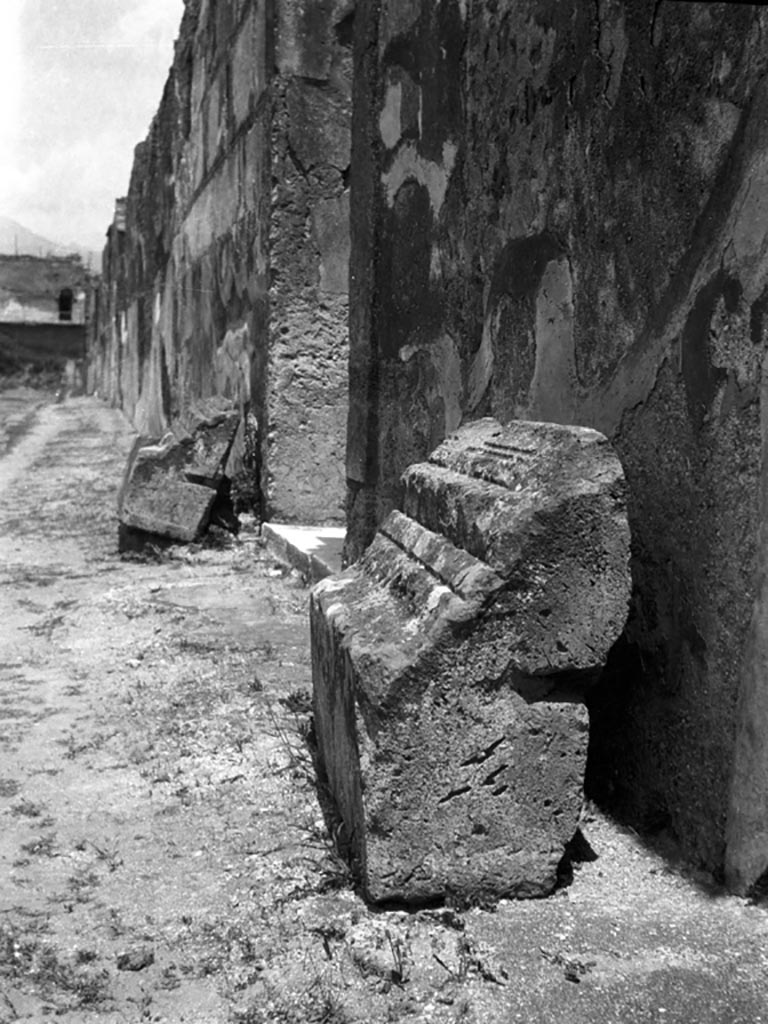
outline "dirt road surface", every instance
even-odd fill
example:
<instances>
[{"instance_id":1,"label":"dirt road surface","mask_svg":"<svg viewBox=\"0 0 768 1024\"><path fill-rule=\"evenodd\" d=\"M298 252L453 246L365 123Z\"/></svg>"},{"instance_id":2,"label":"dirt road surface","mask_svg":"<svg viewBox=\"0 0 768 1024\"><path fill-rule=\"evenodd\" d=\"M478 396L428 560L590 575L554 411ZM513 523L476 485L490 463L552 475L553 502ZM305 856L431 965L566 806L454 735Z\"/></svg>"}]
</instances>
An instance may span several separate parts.
<instances>
[{"instance_id":1,"label":"dirt road surface","mask_svg":"<svg viewBox=\"0 0 768 1024\"><path fill-rule=\"evenodd\" d=\"M305 742L310 682L306 587L267 554L252 523L230 546L177 547L153 560L120 560L116 543L115 497L132 434L121 415L89 397L56 404L38 391L0 391L0 1024L21 1021L259 1024L263 1022L607 1022L768 1024L768 915L761 904L724 896L705 878L693 878L594 811L583 826L598 859L576 866L573 882L547 901L504 902L495 910L371 911L356 897L330 846L315 795Z\"/></svg>"}]
</instances>

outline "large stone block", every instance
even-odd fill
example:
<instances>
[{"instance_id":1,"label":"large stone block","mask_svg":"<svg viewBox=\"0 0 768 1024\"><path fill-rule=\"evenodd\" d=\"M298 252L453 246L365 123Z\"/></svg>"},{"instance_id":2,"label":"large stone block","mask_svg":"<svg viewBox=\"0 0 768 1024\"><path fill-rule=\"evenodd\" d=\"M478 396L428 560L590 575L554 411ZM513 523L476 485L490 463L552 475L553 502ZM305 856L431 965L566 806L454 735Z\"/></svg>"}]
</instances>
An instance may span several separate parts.
<instances>
[{"instance_id":1,"label":"large stone block","mask_svg":"<svg viewBox=\"0 0 768 1024\"><path fill-rule=\"evenodd\" d=\"M390 513L359 563L314 587L311 605L315 721L320 775L341 824L336 830L369 899L420 902L452 894L470 902L543 895L555 888L558 863L579 822L589 723L582 699L624 626L630 590L629 541L622 467L605 438L593 430L519 421L503 427L488 418L463 427L435 450L427 463L411 466L404 476L403 510Z\"/></svg>"},{"instance_id":2,"label":"large stone block","mask_svg":"<svg viewBox=\"0 0 768 1024\"><path fill-rule=\"evenodd\" d=\"M183 542L191 542L201 535L207 526L239 421L239 414L228 404L216 398L196 403L159 441L138 438L130 455L118 501L118 515L121 525L127 529Z\"/></svg>"}]
</instances>

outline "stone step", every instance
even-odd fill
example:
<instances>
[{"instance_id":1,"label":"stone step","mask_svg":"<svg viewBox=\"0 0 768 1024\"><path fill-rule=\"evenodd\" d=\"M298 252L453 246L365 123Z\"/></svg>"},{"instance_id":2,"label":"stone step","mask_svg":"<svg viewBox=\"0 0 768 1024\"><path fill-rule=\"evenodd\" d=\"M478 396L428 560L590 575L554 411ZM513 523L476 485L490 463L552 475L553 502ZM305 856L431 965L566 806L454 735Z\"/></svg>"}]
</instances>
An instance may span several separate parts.
<instances>
[{"instance_id":1,"label":"stone step","mask_svg":"<svg viewBox=\"0 0 768 1024\"><path fill-rule=\"evenodd\" d=\"M261 534L269 549L275 557L301 572L309 581L316 582L330 575L341 571L342 563L342 551L346 532L344 527L325 527L265 522L261 528Z\"/></svg>"}]
</instances>

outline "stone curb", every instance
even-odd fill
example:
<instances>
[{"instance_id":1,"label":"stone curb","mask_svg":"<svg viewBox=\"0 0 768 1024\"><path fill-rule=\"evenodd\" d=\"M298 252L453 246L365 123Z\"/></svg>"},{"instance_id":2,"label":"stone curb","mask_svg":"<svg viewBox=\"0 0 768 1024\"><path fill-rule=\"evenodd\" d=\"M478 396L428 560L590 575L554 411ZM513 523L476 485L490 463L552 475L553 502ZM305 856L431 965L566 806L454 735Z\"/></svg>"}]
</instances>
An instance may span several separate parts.
<instances>
[{"instance_id":1,"label":"stone curb","mask_svg":"<svg viewBox=\"0 0 768 1024\"><path fill-rule=\"evenodd\" d=\"M303 574L312 583L341 571L342 549L346 532L343 527L327 527L303 526L275 523L263 523L261 527L261 535L271 553Z\"/></svg>"}]
</instances>

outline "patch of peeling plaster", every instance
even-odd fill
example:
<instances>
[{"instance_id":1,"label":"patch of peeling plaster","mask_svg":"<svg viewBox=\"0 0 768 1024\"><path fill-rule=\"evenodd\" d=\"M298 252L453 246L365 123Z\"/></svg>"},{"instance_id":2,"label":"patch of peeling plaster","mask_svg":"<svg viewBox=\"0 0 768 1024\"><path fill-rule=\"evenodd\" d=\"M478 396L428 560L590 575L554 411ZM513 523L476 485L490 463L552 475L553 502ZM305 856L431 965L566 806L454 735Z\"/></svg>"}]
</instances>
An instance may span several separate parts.
<instances>
[{"instance_id":1,"label":"patch of peeling plaster","mask_svg":"<svg viewBox=\"0 0 768 1024\"><path fill-rule=\"evenodd\" d=\"M448 141L443 144L442 163L436 163L421 156L413 143L408 143L397 154L389 170L382 174L382 182L385 187L388 206L393 207L398 191L406 180L414 180L427 188L433 215L438 216L444 202L449 182L455 163L457 148L454 143Z\"/></svg>"},{"instance_id":2,"label":"patch of peeling plaster","mask_svg":"<svg viewBox=\"0 0 768 1024\"><path fill-rule=\"evenodd\" d=\"M431 346L430 355L437 379L438 391L443 400L445 412L445 434L455 431L462 423L462 368L461 359L456 345L451 337L446 334L438 342Z\"/></svg>"},{"instance_id":3,"label":"patch of peeling plaster","mask_svg":"<svg viewBox=\"0 0 768 1024\"><path fill-rule=\"evenodd\" d=\"M230 397L239 405L250 402L250 384L251 372L249 327L244 323L240 328L229 330L216 351L214 365L217 393Z\"/></svg>"},{"instance_id":4,"label":"patch of peeling plaster","mask_svg":"<svg viewBox=\"0 0 768 1024\"><path fill-rule=\"evenodd\" d=\"M494 311L485 316L481 343L474 357L469 376L468 410L472 411L479 405L489 386L492 378L494 366L493 335L493 329L497 326L495 322L498 317L498 311Z\"/></svg>"},{"instance_id":5,"label":"patch of peeling plaster","mask_svg":"<svg viewBox=\"0 0 768 1024\"><path fill-rule=\"evenodd\" d=\"M430 281L436 281L440 279L442 274L441 254L437 245L433 244L430 254Z\"/></svg>"},{"instance_id":6,"label":"patch of peeling plaster","mask_svg":"<svg viewBox=\"0 0 768 1024\"><path fill-rule=\"evenodd\" d=\"M381 138L387 149L393 149L399 141L402 133L401 122L402 88L401 82L388 85L384 105L379 118L379 129Z\"/></svg>"},{"instance_id":7,"label":"patch of peeling plaster","mask_svg":"<svg viewBox=\"0 0 768 1024\"><path fill-rule=\"evenodd\" d=\"M422 0L401 0L397 3L382 4L379 38L379 45L380 53L384 53L390 42L397 37L409 34L417 23L422 11Z\"/></svg>"},{"instance_id":8,"label":"patch of peeling plaster","mask_svg":"<svg viewBox=\"0 0 768 1024\"><path fill-rule=\"evenodd\" d=\"M619 11L612 11L610 0L602 0L599 7L601 24L599 40L599 52L606 68L607 78L604 90L604 95L610 107L614 107L619 91L628 48L628 42L623 13Z\"/></svg>"},{"instance_id":9,"label":"patch of peeling plaster","mask_svg":"<svg viewBox=\"0 0 768 1024\"><path fill-rule=\"evenodd\" d=\"M573 284L568 259L560 259L548 263L541 281L536 300L536 318L535 323L536 357L535 370L530 389L530 413L536 417L555 422L571 422L573 415L574 344L573 325Z\"/></svg>"},{"instance_id":10,"label":"patch of peeling plaster","mask_svg":"<svg viewBox=\"0 0 768 1024\"><path fill-rule=\"evenodd\" d=\"M768 254L768 237L765 226L768 221L768 157L760 153L753 160L749 172L737 198L729 224L730 236L726 250L728 262L739 268L739 275L747 301L754 301L764 284Z\"/></svg>"},{"instance_id":11,"label":"patch of peeling plaster","mask_svg":"<svg viewBox=\"0 0 768 1024\"><path fill-rule=\"evenodd\" d=\"M457 347L450 335L444 334L436 341L427 346L421 345L407 345L400 348L399 357L405 363L420 351L428 351L435 374L437 392L443 401L445 420L445 433L450 433L460 426L463 418L462 405L463 390L462 381L462 361Z\"/></svg>"}]
</instances>

